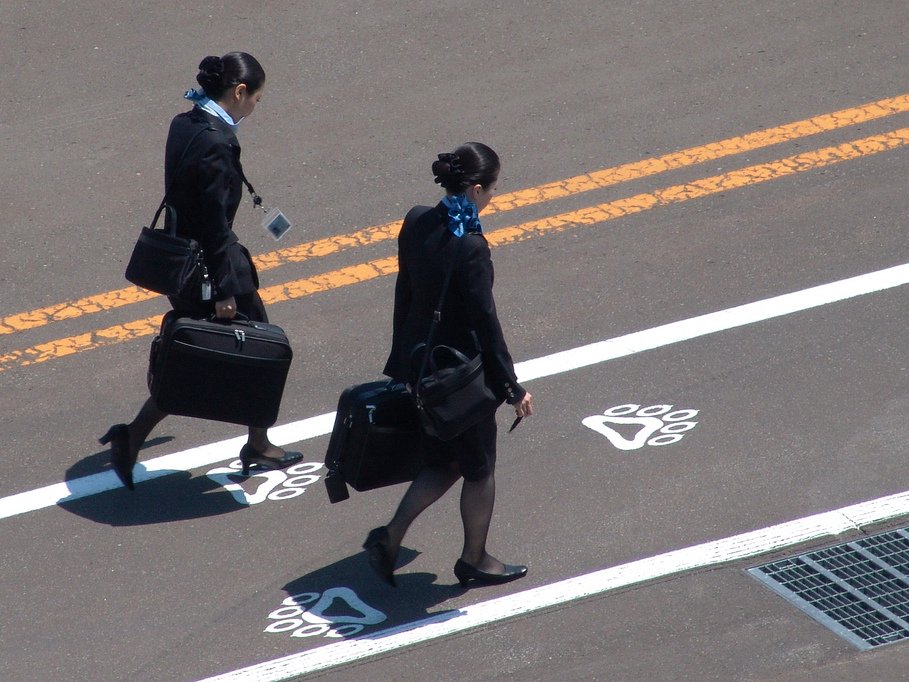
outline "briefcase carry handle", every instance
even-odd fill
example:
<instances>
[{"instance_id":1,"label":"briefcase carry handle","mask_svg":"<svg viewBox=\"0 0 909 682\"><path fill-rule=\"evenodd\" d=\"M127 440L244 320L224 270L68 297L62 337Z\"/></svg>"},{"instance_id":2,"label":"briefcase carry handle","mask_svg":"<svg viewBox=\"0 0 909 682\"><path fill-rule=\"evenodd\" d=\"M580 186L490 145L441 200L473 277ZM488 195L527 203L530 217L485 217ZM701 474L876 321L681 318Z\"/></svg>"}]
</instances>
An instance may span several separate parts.
<instances>
[{"instance_id":1,"label":"briefcase carry handle","mask_svg":"<svg viewBox=\"0 0 909 682\"><path fill-rule=\"evenodd\" d=\"M164 221L165 225L161 228L163 232L172 236L176 236L177 220L176 210L170 205L162 202L157 210L149 227L150 230L155 230L161 213L166 209L169 217ZM170 226L168 229L168 223Z\"/></svg>"},{"instance_id":2,"label":"briefcase carry handle","mask_svg":"<svg viewBox=\"0 0 909 682\"><path fill-rule=\"evenodd\" d=\"M259 328L258 325L265 325L270 323L259 322L252 320L245 314L240 312L236 312L233 318L218 318L213 312L207 319L207 321L225 325L238 324L246 327Z\"/></svg>"},{"instance_id":3,"label":"briefcase carry handle","mask_svg":"<svg viewBox=\"0 0 909 682\"><path fill-rule=\"evenodd\" d=\"M229 324L237 322L245 324L251 324L252 322L246 314L240 312L236 312L233 318L219 318L214 313L208 317L208 321L226 324Z\"/></svg>"}]
</instances>

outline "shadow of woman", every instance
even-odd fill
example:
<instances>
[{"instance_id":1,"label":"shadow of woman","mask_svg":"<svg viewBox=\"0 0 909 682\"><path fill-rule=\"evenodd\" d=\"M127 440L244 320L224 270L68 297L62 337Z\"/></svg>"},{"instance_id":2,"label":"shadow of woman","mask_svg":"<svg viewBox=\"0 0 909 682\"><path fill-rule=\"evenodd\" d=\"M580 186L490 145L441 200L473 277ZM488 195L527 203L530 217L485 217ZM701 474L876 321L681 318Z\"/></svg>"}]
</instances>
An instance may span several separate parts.
<instances>
[{"instance_id":1,"label":"shadow of woman","mask_svg":"<svg viewBox=\"0 0 909 682\"><path fill-rule=\"evenodd\" d=\"M271 623L265 631L275 633L285 632L296 638L317 638L323 644L322 636L335 639L365 637L432 616L443 618L447 612L453 617L458 615L458 610L431 612L432 607L465 593L459 584L437 584L435 574L420 572L412 573L402 572L396 573L397 589L386 585L370 569L365 552L361 552L296 579L283 587L288 596L269 616ZM402 546L399 556L398 569L406 566L418 556L418 552Z\"/></svg>"},{"instance_id":2,"label":"shadow of woman","mask_svg":"<svg viewBox=\"0 0 909 682\"><path fill-rule=\"evenodd\" d=\"M154 479L144 481L133 491L120 487L59 502L57 506L69 512L96 522L114 526L131 526L163 523L214 516L247 508L247 504L242 503L224 487L223 481L207 475L194 476L188 471L157 471ZM68 483L110 470L108 449L85 457L67 469L64 480ZM169 441L169 436L148 441L142 449ZM243 479L237 475L238 485ZM139 462L137 468L144 466Z\"/></svg>"}]
</instances>

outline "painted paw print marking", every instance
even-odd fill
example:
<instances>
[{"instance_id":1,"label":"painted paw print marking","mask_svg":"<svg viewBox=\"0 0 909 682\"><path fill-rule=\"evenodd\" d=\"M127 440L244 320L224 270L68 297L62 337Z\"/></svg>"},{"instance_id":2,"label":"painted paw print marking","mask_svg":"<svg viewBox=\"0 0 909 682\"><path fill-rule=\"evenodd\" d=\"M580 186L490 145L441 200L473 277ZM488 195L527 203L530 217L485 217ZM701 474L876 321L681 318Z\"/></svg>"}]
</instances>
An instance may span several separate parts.
<instances>
[{"instance_id":1,"label":"painted paw print marking","mask_svg":"<svg viewBox=\"0 0 909 682\"><path fill-rule=\"evenodd\" d=\"M265 633L280 633L291 632L290 636L299 638L321 636L336 638L350 637L359 633L368 625L375 625L387 620L387 615L363 602L352 589L345 587L327 589L324 593L312 592L296 594L284 600L281 607L269 614L268 618L275 621L265 628ZM344 602L350 615L325 615L334 606L336 601Z\"/></svg>"},{"instance_id":2,"label":"painted paw print marking","mask_svg":"<svg viewBox=\"0 0 909 682\"><path fill-rule=\"evenodd\" d=\"M585 418L582 423L589 428L603 435L618 449L628 451L642 448L646 445L655 446L667 445L680 441L686 433L695 427L698 422L691 420L698 414L698 410L691 409L673 410L673 405L654 405L645 407L635 404L626 404L607 409L603 414ZM640 430L630 439L618 432L617 426L637 426Z\"/></svg>"},{"instance_id":3,"label":"painted paw print marking","mask_svg":"<svg viewBox=\"0 0 909 682\"><path fill-rule=\"evenodd\" d=\"M207 476L222 486L229 492L239 504L246 505L258 504L267 500L286 500L302 495L306 488L321 477L312 473L323 467L321 463L299 463L285 470L261 471L252 470L250 476L245 477L241 475L242 465L239 459L226 466L207 471ZM249 482L257 482L261 481L251 492L247 492L244 483L249 487Z\"/></svg>"}]
</instances>

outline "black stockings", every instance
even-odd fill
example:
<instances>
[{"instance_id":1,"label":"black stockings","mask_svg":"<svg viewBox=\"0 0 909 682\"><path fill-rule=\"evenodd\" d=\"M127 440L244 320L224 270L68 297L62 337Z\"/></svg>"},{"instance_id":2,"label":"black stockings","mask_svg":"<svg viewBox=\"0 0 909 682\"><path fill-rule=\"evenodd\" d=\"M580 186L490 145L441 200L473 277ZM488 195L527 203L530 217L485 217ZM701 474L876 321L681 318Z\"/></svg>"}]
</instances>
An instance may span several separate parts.
<instances>
[{"instance_id":1,"label":"black stockings","mask_svg":"<svg viewBox=\"0 0 909 682\"><path fill-rule=\"evenodd\" d=\"M130 437L130 450L135 460L140 448L151 432L167 415L158 408L153 399L148 398L134 419L128 426ZM248 442L259 455L270 457L279 457L283 454L283 450L272 444L269 440L266 428L249 427L249 435Z\"/></svg>"},{"instance_id":2,"label":"black stockings","mask_svg":"<svg viewBox=\"0 0 909 682\"><path fill-rule=\"evenodd\" d=\"M477 569L492 573L498 573L504 570L503 564L486 552L486 542L495 500L495 486L494 473L479 481L464 481L461 494L460 509L464 531L464 545L461 559ZM411 524L421 513L445 494L460 477L457 465L453 464L449 467L424 467L408 489L401 501L394 516L387 527L389 535L388 549L392 556L396 556L404 536Z\"/></svg>"}]
</instances>

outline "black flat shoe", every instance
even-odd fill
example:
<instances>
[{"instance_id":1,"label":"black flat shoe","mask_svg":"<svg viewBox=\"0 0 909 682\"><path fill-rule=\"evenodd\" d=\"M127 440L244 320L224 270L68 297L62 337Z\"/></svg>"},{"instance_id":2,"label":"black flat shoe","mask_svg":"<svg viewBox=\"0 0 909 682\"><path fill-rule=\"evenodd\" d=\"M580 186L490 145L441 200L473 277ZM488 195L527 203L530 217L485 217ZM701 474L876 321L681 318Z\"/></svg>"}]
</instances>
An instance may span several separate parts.
<instances>
[{"instance_id":1,"label":"black flat shoe","mask_svg":"<svg viewBox=\"0 0 909 682\"><path fill-rule=\"evenodd\" d=\"M261 454L248 444L242 447L239 455L242 466L242 475L249 475L249 469L253 465L266 470L282 469L292 465L302 460L304 456L301 452L286 452L279 458L268 457Z\"/></svg>"},{"instance_id":2,"label":"black flat shoe","mask_svg":"<svg viewBox=\"0 0 909 682\"><path fill-rule=\"evenodd\" d=\"M135 465L138 453L130 453L130 443L129 430L127 424L118 424L111 427L98 441L103 445L111 444L111 464L116 474L125 487L131 490L135 490L133 478L133 469Z\"/></svg>"},{"instance_id":3,"label":"black flat shoe","mask_svg":"<svg viewBox=\"0 0 909 682\"><path fill-rule=\"evenodd\" d=\"M505 565L503 573L499 574L486 573L459 559L454 566L454 574L459 581L462 587L466 587L471 581L475 581L489 585L501 584L513 581L523 577L527 574L527 566L519 565Z\"/></svg>"},{"instance_id":4,"label":"black flat shoe","mask_svg":"<svg viewBox=\"0 0 909 682\"><path fill-rule=\"evenodd\" d=\"M396 587L396 582L393 573L395 560L388 551L388 542L389 538L387 529L385 526L371 530L362 546L366 551L370 567L381 579L392 587Z\"/></svg>"}]
</instances>

